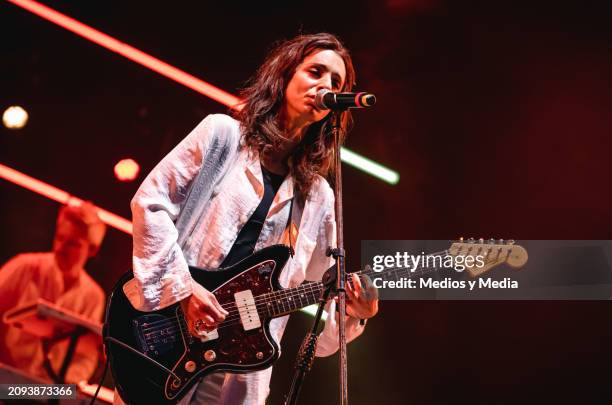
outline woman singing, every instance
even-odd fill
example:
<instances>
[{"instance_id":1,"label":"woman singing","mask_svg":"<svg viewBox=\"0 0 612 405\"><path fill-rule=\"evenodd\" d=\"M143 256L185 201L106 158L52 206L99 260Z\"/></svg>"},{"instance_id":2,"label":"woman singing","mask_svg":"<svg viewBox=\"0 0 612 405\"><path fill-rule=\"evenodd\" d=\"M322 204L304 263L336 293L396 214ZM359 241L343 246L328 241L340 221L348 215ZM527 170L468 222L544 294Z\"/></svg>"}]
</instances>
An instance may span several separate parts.
<instances>
[{"instance_id":1,"label":"woman singing","mask_svg":"<svg viewBox=\"0 0 612 405\"><path fill-rule=\"evenodd\" d=\"M232 116L217 114L208 116L172 151L155 167L142 184L132 201L134 232L133 268L136 281L134 289L126 292L133 306L145 311L157 310L180 301L191 333L195 335L212 330L228 315L211 292L192 280L188 265L209 268L227 267L265 246L281 243L293 246L295 253L281 273L280 282L283 287L294 287L306 280L319 280L333 262L326 254L326 248L335 245L334 193L326 180L332 168L332 138L328 111L315 107L315 96L319 90L350 91L356 78L349 52L333 34L300 35L281 43L272 50L243 91L241 109ZM263 404L269 392L269 382L272 369L243 374L217 373L203 378L180 403L217 404ZM350 341L362 333L364 320L377 314L378 300L353 276L354 289L347 283L347 337ZM336 321L330 317L319 339L317 356L334 354L338 346ZM281 339L288 316L271 320L270 330L277 343ZM342 134L346 132L350 117L347 111L341 117Z\"/></svg>"}]
</instances>

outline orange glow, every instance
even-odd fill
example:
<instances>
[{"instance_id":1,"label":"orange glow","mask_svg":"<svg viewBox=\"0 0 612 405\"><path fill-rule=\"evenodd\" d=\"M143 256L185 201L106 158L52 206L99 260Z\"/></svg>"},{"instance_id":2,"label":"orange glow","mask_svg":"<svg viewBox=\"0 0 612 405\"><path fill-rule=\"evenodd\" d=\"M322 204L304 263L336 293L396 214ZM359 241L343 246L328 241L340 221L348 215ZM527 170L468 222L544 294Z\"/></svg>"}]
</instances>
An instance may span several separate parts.
<instances>
[{"instance_id":1,"label":"orange glow","mask_svg":"<svg viewBox=\"0 0 612 405\"><path fill-rule=\"evenodd\" d=\"M66 192L60 189L29 176L4 165L0 164L0 177L58 202L65 204L77 205L81 204L83 200L73 196ZM126 219L101 208L97 207L98 209L98 214L101 220L110 226L132 235L132 223Z\"/></svg>"},{"instance_id":2,"label":"orange glow","mask_svg":"<svg viewBox=\"0 0 612 405\"><path fill-rule=\"evenodd\" d=\"M121 55L154 71L198 92L220 103L232 108L238 108L239 98L187 73L152 56L91 27L33 0L7 0L10 2L60 26L95 43Z\"/></svg>"},{"instance_id":3,"label":"orange glow","mask_svg":"<svg viewBox=\"0 0 612 405\"><path fill-rule=\"evenodd\" d=\"M132 159L123 159L115 165L114 170L115 175L118 180L127 182L136 179L139 173L140 168L137 162Z\"/></svg>"}]
</instances>

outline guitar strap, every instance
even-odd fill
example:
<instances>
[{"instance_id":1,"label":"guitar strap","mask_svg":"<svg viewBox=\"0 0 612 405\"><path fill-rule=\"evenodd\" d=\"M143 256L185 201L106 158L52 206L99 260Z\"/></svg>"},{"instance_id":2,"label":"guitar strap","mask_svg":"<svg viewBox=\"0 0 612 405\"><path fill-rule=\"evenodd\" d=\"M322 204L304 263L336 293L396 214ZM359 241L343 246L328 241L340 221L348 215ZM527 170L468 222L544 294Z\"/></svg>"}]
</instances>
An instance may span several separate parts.
<instances>
[{"instance_id":1,"label":"guitar strap","mask_svg":"<svg viewBox=\"0 0 612 405\"><path fill-rule=\"evenodd\" d=\"M243 226L237 236L233 245L220 266L222 268L231 266L252 254L254 250L273 200L284 179L285 175L278 175L271 172L261 165L264 190L261 202L254 211L249 219ZM290 221L293 201L293 197L290 202L291 203L288 224Z\"/></svg>"}]
</instances>

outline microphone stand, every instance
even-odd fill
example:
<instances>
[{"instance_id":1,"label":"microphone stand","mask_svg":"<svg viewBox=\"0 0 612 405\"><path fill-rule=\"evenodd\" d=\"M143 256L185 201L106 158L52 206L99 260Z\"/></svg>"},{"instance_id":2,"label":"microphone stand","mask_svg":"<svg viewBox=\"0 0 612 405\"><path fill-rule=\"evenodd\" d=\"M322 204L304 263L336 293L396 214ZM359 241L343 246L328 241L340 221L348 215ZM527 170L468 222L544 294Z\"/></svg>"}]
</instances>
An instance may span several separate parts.
<instances>
[{"instance_id":1,"label":"microphone stand","mask_svg":"<svg viewBox=\"0 0 612 405\"><path fill-rule=\"evenodd\" d=\"M336 248L327 247L327 256L333 256L336 262L324 275L323 282L326 287L319 301L319 306L311 330L304 339L296 360L295 371L290 390L285 403L287 405L295 405L306 373L312 367L318 336L317 332L324 306L332 290L338 298L337 309L339 316L338 322L339 334L339 367L340 389L340 405L348 405L347 358L345 326L346 318L346 295L345 284L346 278L345 255L343 235L342 180L340 152L340 139L341 135L340 120L342 110L331 111L332 116L330 120L332 128L335 175L334 183L335 201L336 236L337 244ZM330 317L336 314L329 314Z\"/></svg>"},{"instance_id":2,"label":"microphone stand","mask_svg":"<svg viewBox=\"0 0 612 405\"><path fill-rule=\"evenodd\" d=\"M342 111L334 111L332 118L332 126L335 174L334 188L335 196L335 211L336 227L337 249L330 249L331 254L336 260L336 292L338 299L337 307L339 316L338 324L339 330L339 366L340 388L340 405L348 405L348 389L347 358L346 337L345 333L346 325L346 294L345 285L346 277L343 222L343 210L342 179L340 152L341 145L340 144L340 119Z\"/></svg>"}]
</instances>

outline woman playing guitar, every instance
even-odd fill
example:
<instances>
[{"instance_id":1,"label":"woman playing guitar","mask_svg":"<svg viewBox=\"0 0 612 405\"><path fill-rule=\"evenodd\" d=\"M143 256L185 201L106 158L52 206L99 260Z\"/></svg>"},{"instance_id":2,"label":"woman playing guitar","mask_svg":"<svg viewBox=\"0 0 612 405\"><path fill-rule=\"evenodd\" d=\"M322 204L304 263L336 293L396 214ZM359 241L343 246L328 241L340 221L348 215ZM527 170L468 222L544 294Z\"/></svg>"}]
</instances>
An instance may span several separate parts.
<instances>
[{"instance_id":1,"label":"woman playing guitar","mask_svg":"<svg viewBox=\"0 0 612 405\"><path fill-rule=\"evenodd\" d=\"M140 311L156 311L180 302L188 331L195 337L209 336L232 312L219 302L213 293L194 281L188 266L223 268L236 264L254 252L271 245L282 243L292 246L294 252L279 277L280 285L285 288L298 286L306 280L319 280L332 261L326 254L327 247L335 245L334 195L326 180L330 173L332 153L328 110L319 110L315 104L315 95L322 89L338 92L351 90L355 80L355 74L349 52L334 35L322 33L313 35L302 35L279 44L270 53L241 94L243 101L232 117L219 114L208 116L154 168L142 184L132 201L134 232L133 269L135 283L123 289L131 304ZM180 403L233 404L263 404L268 395L271 367L261 370L238 374L219 372L206 376L183 397ZM347 284L347 338L353 339L363 332L363 320L374 316L378 309L378 300L356 276ZM317 356L330 355L337 350L337 330L332 316L318 340ZM288 316L271 319L268 327L275 342L280 342ZM341 120L344 135L350 119L349 112L343 112Z\"/></svg>"}]
</instances>

